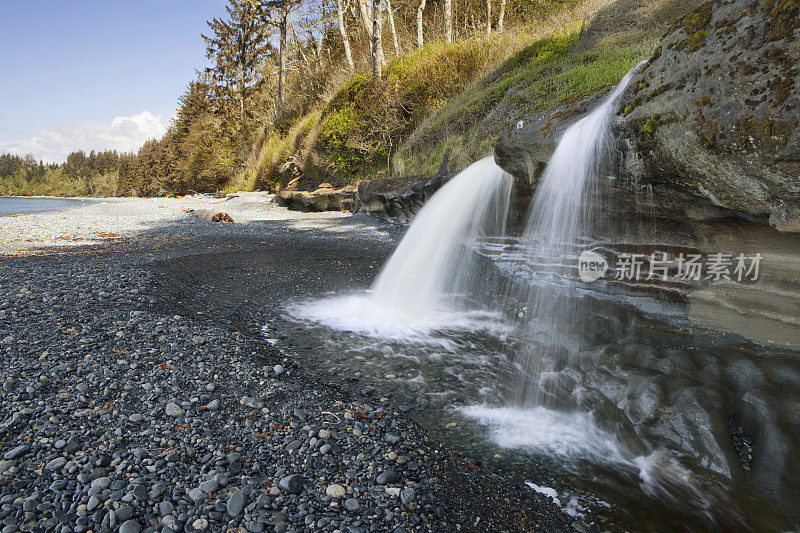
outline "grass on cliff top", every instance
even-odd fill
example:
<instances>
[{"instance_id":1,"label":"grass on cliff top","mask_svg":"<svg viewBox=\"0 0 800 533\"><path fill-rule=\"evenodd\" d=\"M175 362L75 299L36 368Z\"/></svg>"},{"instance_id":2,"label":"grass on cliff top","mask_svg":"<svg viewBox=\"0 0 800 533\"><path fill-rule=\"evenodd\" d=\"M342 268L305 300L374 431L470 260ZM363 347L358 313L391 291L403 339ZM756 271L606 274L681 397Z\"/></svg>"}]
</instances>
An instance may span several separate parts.
<instances>
[{"instance_id":1,"label":"grass on cliff top","mask_svg":"<svg viewBox=\"0 0 800 533\"><path fill-rule=\"evenodd\" d=\"M276 188L286 183L292 176L281 170L289 157L300 163L305 180L312 182L331 181L335 186L362 179L371 179L390 176L393 160L398 149L423 121L512 55L545 35L551 35L567 24L576 24L611 0L560 0L543 2L544 8L523 27L519 26L501 34L482 35L452 43L431 42L421 50L415 50L389 61L380 80L373 80L370 73L358 74L350 78L324 107L301 118L284 131L265 135L253 145L248 162L228 188ZM311 123L314 127L306 128L298 125Z\"/></svg>"},{"instance_id":2,"label":"grass on cliff top","mask_svg":"<svg viewBox=\"0 0 800 533\"><path fill-rule=\"evenodd\" d=\"M344 85L322 111L317 151L331 163L336 175L344 182L365 177L372 178L388 174L392 158L397 148L424 119L489 71L511 53L525 45L529 38L521 33L474 38L453 43L436 42L391 61L379 81L366 74L357 75Z\"/></svg>"},{"instance_id":3,"label":"grass on cliff top","mask_svg":"<svg viewBox=\"0 0 800 533\"><path fill-rule=\"evenodd\" d=\"M452 170L463 168L473 161L490 153L497 137L501 131L525 116L542 111L557 102L580 98L605 89L616 83L638 62L649 55L655 45L655 41L609 47L578 54L571 53L580 36L576 31L539 40L517 52L490 74L472 85L447 103L425 120L399 149L395 158L395 170L400 176L431 175L445 165Z\"/></svg>"},{"instance_id":4,"label":"grass on cliff top","mask_svg":"<svg viewBox=\"0 0 800 533\"><path fill-rule=\"evenodd\" d=\"M429 115L513 53L531 42L531 37L522 33L483 36L451 43L433 42L423 48L395 58L386 67L380 79L373 79L370 73L357 74L349 79L323 108L311 112L295 121L284 131L275 131L261 137L253 146L245 166L228 186L227 190L249 190L255 188L280 188L293 176L285 170L285 164L290 158L301 167L305 177L317 182L326 181L341 185L360 179L386 176L396 148Z\"/></svg>"}]
</instances>

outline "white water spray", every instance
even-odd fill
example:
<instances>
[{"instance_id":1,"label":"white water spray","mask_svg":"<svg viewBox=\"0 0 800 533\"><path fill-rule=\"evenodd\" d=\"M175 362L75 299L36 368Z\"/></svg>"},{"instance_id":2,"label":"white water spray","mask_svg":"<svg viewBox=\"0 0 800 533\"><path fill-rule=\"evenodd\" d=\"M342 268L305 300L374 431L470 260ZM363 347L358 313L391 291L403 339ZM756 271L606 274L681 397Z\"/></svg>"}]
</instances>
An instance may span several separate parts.
<instances>
[{"instance_id":1,"label":"white water spray","mask_svg":"<svg viewBox=\"0 0 800 533\"><path fill-rule=\"evenodd\" d=\"M592 211L590 201L595 191L601 165L609 149L611 135L609 125L615 100L626 88L638 66L628 73L595 110L568 128L564 134L544 171L533 201L523 239L527 247L526 253L540 268L538 275L559 283L574 277L577 265L577 250L581 239L590 238L593 230ZM519 405L540 405L543 400L539 378L544 373L555 369L564 361L556 361L552 354L566 347L575 347L581 335L576 335L584 325L584 310L576 308L575 297L560 294L551 286L543 284L531 287L521 300L527 304L521 318L521 335L529 339L529 343L515 359L521 373L512 379L511 398ZM562 405L569 403L570 398L558 398L554 403Z\"/></svg>"},{"instance_id":2,"label":"white water spray","mask_svg":"<svg viewBox=\"0 0 800 533\"><path fill-rule=\"evenodd\" d=\"M504 234L511 193L513 178L495 164L491 156L473 164L454 177L434 194L415 217L406 234L374 283L370 294L363 296L350 296L296 303L287 309L295 317L315 321L332 328L387 338L423 340L429 331L439 329L480 329L489 323L485 311L464 313L475 310L465 306L466 298L476 285L484 282L479 275L477 263L480 259L474 248L475 242L483 237Z\"/></svg>"},{"instance_id":3,"label":"white water spray","mask_svg":"<svg viewBox=\"0 0 800 533\"><path fill-rule=\"evenodd\" d=\"M394 308L410 317L424 317L439 311L455 311L453 296L469 288L475 281L473 277L476 255L473 249L476 240L492 233L504 233L512 182L512 177L495 164L492 157L487 157L473 164L448 182L429 200L415 218L407 233L373 285L373 303L384 308Z\"/></svg>"}]
</instances>

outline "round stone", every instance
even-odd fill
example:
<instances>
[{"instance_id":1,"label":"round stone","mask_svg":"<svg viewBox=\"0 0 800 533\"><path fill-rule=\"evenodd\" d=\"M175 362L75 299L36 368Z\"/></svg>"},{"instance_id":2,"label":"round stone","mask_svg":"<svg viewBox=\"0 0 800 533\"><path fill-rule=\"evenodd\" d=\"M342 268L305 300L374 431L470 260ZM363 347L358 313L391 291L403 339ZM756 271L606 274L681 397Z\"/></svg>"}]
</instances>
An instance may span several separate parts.
<instances>
[{"instance_id":1,"label":"round stone","mask_svg":"<svg viewBox=\"0 0 800 533\"><path fill-rule=\"evenodd\" d=\"M357 499L353 498L349 498L344 502L344 506L347 511L352 513L356 513L361 510L361 506Z\"/></svg>"},{"instance_id":2,"label":"round stone","mask_svg":"<svg viewBox=\"0 0 800 533\"><path fill-rule=\"evenodd\" d=\"M346 495L346 491L344 487L339 484L333 484L326 487L326 494L332 498L341 498Z\"/></svg>"}]
</instances>

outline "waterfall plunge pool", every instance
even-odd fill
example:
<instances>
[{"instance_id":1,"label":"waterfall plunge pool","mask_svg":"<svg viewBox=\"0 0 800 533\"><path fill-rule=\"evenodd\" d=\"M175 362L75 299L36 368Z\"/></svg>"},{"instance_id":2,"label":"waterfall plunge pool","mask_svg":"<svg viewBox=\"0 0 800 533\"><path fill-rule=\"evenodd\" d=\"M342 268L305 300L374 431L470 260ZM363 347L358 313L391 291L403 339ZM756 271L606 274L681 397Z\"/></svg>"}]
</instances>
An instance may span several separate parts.
<instances>
[{"instance_id":1,"label":"waterfall plunge pool","mask_svg":"<svg viewBox=\"0 0 800 533\"><path fill-rule=\"evenodd\" d=\"M463 311L445 311L417 318L397 314L396 308L379 308L369 292L331 295L288 302L282 319L265 327L265 336L279 338L278 345L290 356L305 359L305 366L344 384L366 399L386 401L407 411L432 434L484 468L498 473L524 490L554 490L561 507L585 524L595 523L600 530L657 531L739 528L770 531L786 527L785 518L741 472L728 433L730 428L719 407L735 400L741 381L761 381L760 389L766 397L788 371L800 372L790 353L754 346L740 338L694 327L684 318L681 302L645 294L615 293L600 285L595 289L559 279L564 297L584 299L592 341L554 346L541 339L520 338L513 320L518 308L499 310L485 302L462 302ZM524 408L508 407L509 377L523 371L510 354L531 342L539 342L563 362L542 378L545 389L571 387L578 410L542 407ZM474 243L479 255L490 258L500 273L520 272L508 264L529 261L516 240L486 240ZM725 370L731 365L740 369L739 375Z\"/></svg>"}]
</instances>

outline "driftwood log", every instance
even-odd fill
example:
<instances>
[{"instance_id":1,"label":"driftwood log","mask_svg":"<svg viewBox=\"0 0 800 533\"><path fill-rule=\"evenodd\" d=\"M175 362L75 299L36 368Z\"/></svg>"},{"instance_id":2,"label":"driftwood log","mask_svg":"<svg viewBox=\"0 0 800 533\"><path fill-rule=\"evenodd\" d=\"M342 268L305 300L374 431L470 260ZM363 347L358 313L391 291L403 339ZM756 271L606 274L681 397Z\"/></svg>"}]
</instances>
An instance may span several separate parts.
<instances>
[{"instance_id":1,"label":"driftwood log","mask_svg":"<svg viewBox=\"0 0 800 533\"><path fill-rule=\"evenodd\" d=\"M202 219L207 220L211 222L224 222L233 223L234 221L231 216L227 213L222 211L216 210L206 209L198 210L188 209L187 212L196 216Z\"/></svg>"}]
</instances>

